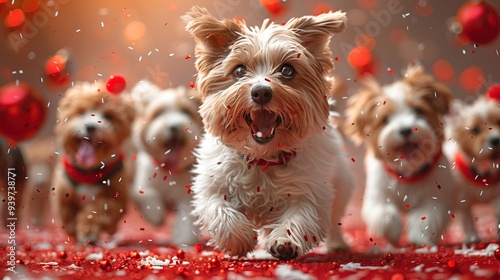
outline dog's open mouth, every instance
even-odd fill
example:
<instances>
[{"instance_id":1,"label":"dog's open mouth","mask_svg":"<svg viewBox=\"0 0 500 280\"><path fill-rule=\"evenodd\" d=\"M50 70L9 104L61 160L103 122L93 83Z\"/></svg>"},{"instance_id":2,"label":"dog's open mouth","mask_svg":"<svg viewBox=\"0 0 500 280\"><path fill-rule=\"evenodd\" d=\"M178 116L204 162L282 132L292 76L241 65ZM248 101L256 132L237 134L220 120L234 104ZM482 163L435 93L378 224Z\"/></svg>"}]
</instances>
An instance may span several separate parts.
<instances>
[{"instance_id":1,"label":"dog's open mouth","mask_svg":"<svg viewBox=\"0 0 500 280\"><path fill-rule=\"evenodd\" d=\"M401 156L405 158L409 158L413 156L414 154L420 147L419 143L415 142L405 142L399 149L400 153L400 157Z\"/></svg>"},{"instance_id":2,"label":"dog's open mouth","mask_svg":"<svg viewBox=\"0 0 500 280\"><path fill-rule=\"evenodd\" d=\"M100 143L96 141L89 139L80 139L77 145L78 145L76 153L75 158L78 164L82 167L91 167L95 166L98 162L97 152L97 148Z\"/></svg>"},{"instance_id":3,"label":"dog's open mouth","mask_svg":"<svg viewBox=\"0 0 500 280\"><path fill-rule=\"evenodd\" d=\"M244 116L246 122L250 128L252 136L255 141L260 144L265 144L269 142L273 139L275 135L276 129L281 123L281 117L276 113L265 110L255 110L250 113L245 113Z\"/></svg>"}]
</instances>

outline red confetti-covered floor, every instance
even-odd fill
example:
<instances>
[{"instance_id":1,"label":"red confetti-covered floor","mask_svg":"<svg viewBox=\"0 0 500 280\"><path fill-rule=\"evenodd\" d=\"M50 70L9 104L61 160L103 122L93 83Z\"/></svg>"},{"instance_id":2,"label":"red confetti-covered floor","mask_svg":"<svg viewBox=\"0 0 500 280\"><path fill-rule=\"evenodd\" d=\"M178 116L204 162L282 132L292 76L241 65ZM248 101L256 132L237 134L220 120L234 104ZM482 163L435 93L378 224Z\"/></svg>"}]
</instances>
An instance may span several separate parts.
<instances>
[{"instance_id":1,"label":"red confetti-covered floor","mask_svg":"<svg viewBox=\"0 0 500 280\"><path fill-rule=\"evenodd\" d=\"M0 238L3 242L0 251L1 261L0 272L4 279L99 279L282 279L480 279L500 279L500 250L496 241L485 242L464 246L459 242L461 233L456 223L452 224L448 233L443 236L443 245L430 247L420 247L408 246L395 248L381 241L366 235L355 213L347 216L343 225L346 229L345 236L352 249L351 253L326 254L323 246L297 260L284 262L274 259L263 250L257 250L245 258L237 260L229 258L220 252L201 245L180 249L168 245L169 225L158 228L153 228L144 222L133 209L127 215L116 236L106 236L96 245L78 244L70 240L58 226L54 225L39 229L29 229L25 227L16 231L16 274L9 273L9 249L7 243L9 232L1 231ZM486 240L493 240L496 233L495 223L488 211L481 210L478 220L481 235Z\"/></svg>"}]
</instances>

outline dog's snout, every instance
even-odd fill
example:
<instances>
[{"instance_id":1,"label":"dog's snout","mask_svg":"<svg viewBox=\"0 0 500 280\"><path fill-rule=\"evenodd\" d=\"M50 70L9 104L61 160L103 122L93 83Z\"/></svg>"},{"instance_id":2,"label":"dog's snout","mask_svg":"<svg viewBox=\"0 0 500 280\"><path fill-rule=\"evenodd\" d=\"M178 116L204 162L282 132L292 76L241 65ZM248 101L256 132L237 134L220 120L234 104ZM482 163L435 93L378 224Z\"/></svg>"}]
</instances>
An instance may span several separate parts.
<instances>
[{"instance_id":1,"label":"dog's snout","mask_svg":"<svg viewBox=\"0 0 500 280\"><path fill-rule=\"evenodd\" d=\"M251 90L251 96L253 101L261 105L263 105L269 102L272 98L272 90L269 86L259 85L255 85Z\"/></svg>"},{"instance_id":2,"label":"dog's snout","mask_svg":"<svg viewBox=\"0 0 500 280\"><path fill-rule=\"evenodd\" d=\"M96 132L97 128L95 125L87 125L86 127L86 131L88 134L92 134Z\"/></svg>"},{"instance_id":3,"label":"dog's snout","mask_svg":"<svg viewBox=\"0 0 500 280\"><path fill-rule=\"evenodd\" d=\"M489 139L489 142L491 146L495 146L495 147L500 145L500 137L499 137L495 136L497 137L493 137Z\"/></svg>"},{"instance_id":4,"label":"dog's snout","mask_svg":"<svg viewBox=\"0 0 500 280\"><path fill-rule=\"evenodd\" d=\"M404 137L405 138L409 137L410 136L412 132L412 128L408 127L404 127L406 128L401 128L399 131L400 135Z\"/></svg>"}]
</instances>

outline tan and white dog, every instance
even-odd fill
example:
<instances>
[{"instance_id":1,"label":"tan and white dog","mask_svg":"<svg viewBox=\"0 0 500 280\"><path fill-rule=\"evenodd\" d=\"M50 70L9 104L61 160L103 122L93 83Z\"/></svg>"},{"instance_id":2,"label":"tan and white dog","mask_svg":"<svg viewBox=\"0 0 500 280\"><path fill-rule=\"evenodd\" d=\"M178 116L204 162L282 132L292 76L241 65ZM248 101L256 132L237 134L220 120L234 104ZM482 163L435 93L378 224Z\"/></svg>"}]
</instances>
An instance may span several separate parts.
<instances>
[{"instance_id":1,"label":"tan and white dog","mask_svg":"<svg viewBox=\"0 0 500 280\"><path fill-rule=\"evenodd\" d=\"M192 187L194 214L202 228L212 236L210 244L234 256L244 256L253 250L258 241L274 257L285 260L299 257L325 240L330 250L347 249L339 224L350 196L353 185L346 159L342 152L342 141L337 131L329 122L329 106L327 99L332 89L330 71L334 68L329 43L332 35L343 31L346 25L346 13L339 12L294 18L283 24L276 24L265 20L261 27L248 27L244 22L226 19L218 20L203 8L193 7L183 18L187 24L186 29L195 37L196 47L197 88L203 100L200 110L206 132L197 151L198 161L194 168L195 176Z\"/></svg>"},{"instance_id":2,"label":"tan and white dog","mask_svg":"<svg viewBox=\"0 0 500 280\"><path fill-rule=\"evenodd\" d=\"M195 161L194 149L202 135L202 122L198 111L199 101L194 95L194 91L182 86L162 90L148 81L140 81L131 92L137 108L137 115L133 128L133 142L137 150L136 171L131 196L136 203L144 218L153 225L158 226L164 223L165 217L170 213L175 213L176 217L172 232L172 243L178 245L193 245L199 241L198 227L194 225L194 219L192 215L191 196L190 188L192 181L191 169Z\"/></svg>"},{"instance_id":3,"label":"tan and white dog","mask_svg":"<svg viewBox=\"0 0 500 280\"><path fill-rule=\"evenodd\" d=\"M500 222L500 91L500 85L495 87L491 87L487 94L476 99L472 104L466 105L458 103L455 112L447 124L447 134L450 138L445 145L445 152L453 167L453 173L457 189L460 194L459 216L464 233L464 242L475 242L480 241L475 225L472 211L473 205L484 204L490 204L493 208L496 220Z\"/></svg>"},{"instance_id":4,"label":"tan and white dog","mask_svg":"<svg viewBox=\"0 0 500 280\"><path fill-rule=\"evenodd\" d=\"M117 229L118 222L126 210L128 198L128 191L131 178L129 167L123 155L123 145L130 135L132 123L134 116L134 109L130 100L123 95L114 95L106 91L105 83L92 83L81 82L67 90L58 107L59 112L55 131L60 157L55 169L54 180L54 190L51 196L55 213L60 219L67 233L83 243L94 243L98 240L100 232L114 233Z\"/></svg>"},{"instance_id":5,"label":"tan and white dog","mask_svg":"<svg viewBox=\"0 0 500 280\"><path fill-rule=\"evenodd\" d=\"M367 151L365 160L367 176L361 214L366 224L369 234L382 237L394 244L398 244L406 223L408 242L415 244L436 244L445 230L450 217L450 213L457 201L451 178L451 174L448 162L442 154L442 145L444 138L443 117L448 111L453 96L444 85L437 82L419 66L413 66L408 68L404 78L386 86L381 86L373 79L366 81L363 86L349 101L347 112L348 118L344 131L358 143L365 143Z\"/></svg>"}]
</instances>

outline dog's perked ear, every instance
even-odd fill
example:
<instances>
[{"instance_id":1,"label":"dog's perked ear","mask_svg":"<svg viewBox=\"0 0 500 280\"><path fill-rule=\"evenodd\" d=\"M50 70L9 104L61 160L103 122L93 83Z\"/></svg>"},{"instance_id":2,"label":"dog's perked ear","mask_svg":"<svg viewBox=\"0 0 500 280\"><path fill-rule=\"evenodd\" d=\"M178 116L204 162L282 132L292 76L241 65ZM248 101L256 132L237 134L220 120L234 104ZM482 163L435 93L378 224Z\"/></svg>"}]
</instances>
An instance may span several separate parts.
<instances>
[{"instance_id":1,"label":"dog's perked ear","mask_svg":"<svg viewBox=\"0 0 500 280\"><path fill-rule=\"evenodd\" d=\"M195 39L196 45L195 51L197 56L204 59L208 63L214 62L220 55L223 51L229 51L228 47L241 35L241 25L236 21L227 19L219 20L212 16L207 9L195 6L180 18L186 23L186 30L191 33Z\"/></svg>"},{"instance_id":2,"label":"dog's perked ear","mask_svg":"<svg viewBox=\"0 0 500 280\"><path fill-rule=\"evenodd\" d=\"M298 18L291 18L285 25L286 27L294 32L301 41L301 44L315 57L319 60L327 72L333 69L333 61L331 61L332 56L329 45L332 35L343 32L346 27L347 18L344 12L337 11L335 12L324 13L317 16L305 16Z\"/></svg>"},{"instance_id":3,"label":"dog's perked ear","mask_svg":"<svg viewBox=\"0 0 500 280\"><path fill-rule=\"evenodd\" d=\"M380 86L374 78L370 77L365 77L363 81L361 81L361 87L355 95L349 97L346 112L347 117L343 127L343 131L346 135L350 136L355 143L359 145L363 143L364 140L370 133L371 128L369 124L373 122L372 117L376 113L372 112L377 108L381 94L381 90Z\"/></svg>"},{"instance_id":4,"label":"dog's perked ear","mask_svg":"<svg viewBox=\"0 0 500 280\"><path fill-rule=\"evenodd\" d=\"M431 75L425 72L422 66L418 65L416 66L409 66L406 72L404 81L412 87L417 89L415 97L426 101L427 104L433 108L436 114L445 115L449 112L454 96L446 85L435 80Z\"/></svg>"}]
</instances>

